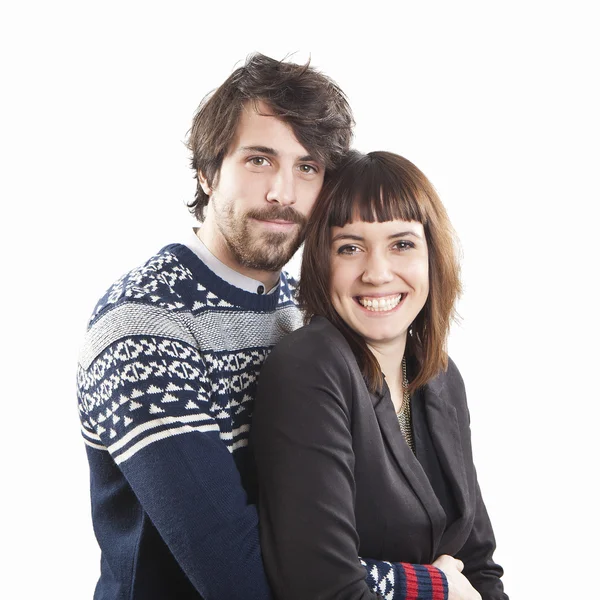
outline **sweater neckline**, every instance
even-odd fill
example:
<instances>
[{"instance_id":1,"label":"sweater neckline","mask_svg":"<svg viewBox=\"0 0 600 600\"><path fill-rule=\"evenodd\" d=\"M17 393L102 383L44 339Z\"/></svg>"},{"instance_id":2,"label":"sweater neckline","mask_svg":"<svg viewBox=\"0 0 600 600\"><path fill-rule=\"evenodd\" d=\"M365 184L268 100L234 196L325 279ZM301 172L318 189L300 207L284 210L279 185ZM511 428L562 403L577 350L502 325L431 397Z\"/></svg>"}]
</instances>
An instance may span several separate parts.
<instances>
[{"instance_id":1,"label":"sweater neckline","mask_svg":"<svg viewBox=\"0 0 600 600\"><path fill-rule=\"evenodd\" d=\"M184 245L176 243L169 245L162 249L176 255L194 275L195 283L213 294L218 298L238 307L254 310L267 311L274 310L280 299L282 287L287 287L287 282L284 272L280 273L278 289L270 294L261 294L249 292L235 286L224 280L217 275L191 250Z\"/></svg>"}]
</instances>

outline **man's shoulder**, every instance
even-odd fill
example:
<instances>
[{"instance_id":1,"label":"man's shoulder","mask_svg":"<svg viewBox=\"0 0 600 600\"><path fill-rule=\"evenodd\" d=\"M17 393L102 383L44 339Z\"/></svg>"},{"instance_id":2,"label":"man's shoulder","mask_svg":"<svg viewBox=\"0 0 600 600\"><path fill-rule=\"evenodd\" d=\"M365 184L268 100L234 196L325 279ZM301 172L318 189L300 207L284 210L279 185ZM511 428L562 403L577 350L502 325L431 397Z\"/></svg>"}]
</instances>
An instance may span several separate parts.
<instances>
[{"instance_id":1,"label":"man's shoulder","mask_svg":"<svg viewBox=\"0 0 600 600\"><path fill-rule=\"evenodd\" d=\"M280 302L284 302L290 299L293 303L297 304L297 296L298 280L287 271L282 271L280 275Z\"/></svg>"},{"instance_id":2,"label":"man's shoulder","mask_svg":"<svg viewBox=\"0 0 600 600\"><path fill-rule=\"evenodd\" d=\"M79 362L86 369L115 342L128 343L141 337L161 338L190 345L196 344L193 336L185 325L185 319L181 315L189 310L194 300L194 290L199 286L193 262L186 253L191 254L189 250L179 244L172 244L163 248L141 265L127 272L112 285L98 302L90 319L80 351Z\"/></svg>"},{"instance_id":3,"label":"man's shoulder","mask_svg":"<svg viewBox=\"0 0 600 600\"><path fill-rule=\"evenodd\" d=\"M93 324L105 312L126 302L149 305L168 310L176 310L182 308L186 305L187 292L197 277L192 271L190 265L190 258L192 254L186 247L180 244L171 244L163 248L138 267L132 269L120 277L116 282L111 285L95 306L89 324Z\"/></svg>"},{"instance_id":4,"label":"man's shoulder","mask_svg":"<svg viewBox=\"0 0 600 600\"><path fill-rule=\"evenodd\" d=\"M298 279L292 275L287 271L283 270L281 273L282 278L287 284L295 289L297 288L298 284Z\"/></svg>"}]
</instances>

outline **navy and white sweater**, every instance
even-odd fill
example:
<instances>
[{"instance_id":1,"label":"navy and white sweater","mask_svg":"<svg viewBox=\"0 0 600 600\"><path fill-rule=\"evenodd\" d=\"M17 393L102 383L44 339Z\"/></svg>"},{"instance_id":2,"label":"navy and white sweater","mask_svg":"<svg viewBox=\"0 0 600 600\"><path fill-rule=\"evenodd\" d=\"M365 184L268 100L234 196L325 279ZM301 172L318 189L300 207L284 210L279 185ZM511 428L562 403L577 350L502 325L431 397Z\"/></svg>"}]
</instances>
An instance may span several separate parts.
<instances>
[{"instance_id":1,"label":"navy and white sweater","mask_svg":"<svg viewBox=\"0 0 600 600\"><path fill-rule=\"evenodd\" d=\"M253 468L248 442L257 375L266 356L281 337L303 324L294 299L294 282L282 272L278 291L264 296L243 291L218 278L188 247L176 244L164 248L147 262L118 280L99 301L90 321L80 357L77 380L79 409L90 469L92 512L95 533L102 551L101 570L95 600L214 599L266 600L271 597L260 554ZM371 590L389 600L416 598L435 600L447 598L447 583L429 567L362 560Z\"/></svg>"}]
</instances>

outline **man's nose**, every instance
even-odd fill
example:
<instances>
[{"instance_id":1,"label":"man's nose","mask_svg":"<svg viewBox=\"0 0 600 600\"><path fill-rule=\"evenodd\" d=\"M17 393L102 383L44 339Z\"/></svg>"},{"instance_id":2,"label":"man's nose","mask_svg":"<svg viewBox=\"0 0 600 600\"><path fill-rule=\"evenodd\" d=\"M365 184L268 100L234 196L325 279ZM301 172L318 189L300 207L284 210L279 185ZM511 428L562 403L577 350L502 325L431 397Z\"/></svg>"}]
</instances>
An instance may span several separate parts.
<instances>
[{"instance_id":1,"label":"man's nose","mask_svg":"<svg viewBox=\"0 0 600 600\"><path fill-rule=\"evenodd\" d=\"M285 206L294 204L296 201L296 181L293 173L280 169L272 179L270 189L267 195L267 201Z\"/></svg>"}]
</instances>

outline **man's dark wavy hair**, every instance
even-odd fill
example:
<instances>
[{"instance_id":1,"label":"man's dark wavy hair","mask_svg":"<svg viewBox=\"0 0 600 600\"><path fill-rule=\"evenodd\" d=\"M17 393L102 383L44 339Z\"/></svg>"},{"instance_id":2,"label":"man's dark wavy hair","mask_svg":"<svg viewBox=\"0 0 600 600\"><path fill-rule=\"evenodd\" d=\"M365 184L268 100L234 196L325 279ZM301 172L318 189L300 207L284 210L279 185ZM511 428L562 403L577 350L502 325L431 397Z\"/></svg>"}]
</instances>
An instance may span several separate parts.
<instances>
[{"instance_id":1,"label":"man's dark wavy hair","mask_svg":"<svg viewBox=\"0 0 600 600\"><path fill-rule=\"evenodd\" d=\"M257 109L259 101L265 103L273 115L280 119L291 127L299 143L328 169L334 168L349 149L352 136L353 116L347 100L341 89L329 78L310 66L310 61L303 65L275 60L256 52L248 57L244 66L236 69L222 85L203 99L195 115L186 144L192 153L191 164L197 180L198 172L202 173L210 187L218 183L218 177L222 162L235 137L242 107L249 102ZM202 221L208 198L198 181L195 200L187 206L197 219Z\"/></svg>"}]
</instances>

